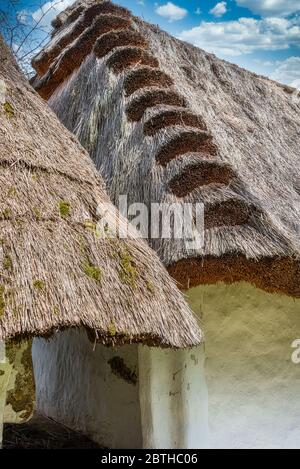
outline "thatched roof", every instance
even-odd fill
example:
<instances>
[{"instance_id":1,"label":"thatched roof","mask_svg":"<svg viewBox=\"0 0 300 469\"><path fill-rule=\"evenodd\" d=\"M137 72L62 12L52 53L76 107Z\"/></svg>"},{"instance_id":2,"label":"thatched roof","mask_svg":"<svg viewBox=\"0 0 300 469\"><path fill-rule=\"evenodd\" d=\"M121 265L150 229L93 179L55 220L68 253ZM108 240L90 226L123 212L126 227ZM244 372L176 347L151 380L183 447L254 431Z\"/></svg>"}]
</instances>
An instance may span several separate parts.
<instances>
[{"instance_id":1,"label":"thatched roof","mask_svg":"<svg viewBox=\"0 0 300 469\"><path fill-rule=\"evenodd\" d=\"M34 83L40 94L46 98L64 124L77 135L106 179L112 199L117 202L119 194L129 193L130 202L203 202L205 207L205 245L201 251L187 251L183 241L156 240L150 241L174 277L186 287L219 281L229 282L245 280L269 291L277 291L300 297L299 232L300 209L299 96L297 91L242 69L181 41L135 17L130 16L130 25L121 25L124 16L128 22L128 15L107 1L91 2L78 1L57 25L52 41L33 63L38 73ZM90 8L97 8L95 15L87 22L84 31L78 34L78 27L88 15ZM119 27L103 28L113 17L120 20ZM72 65L69 57L79 54L81 58ZM82 9L76 20L69 20L78 9Z\"/></svg>"},{"instance_id":2,"label":"thatched roof","mask_svg":"<svg viewBox=\"0 0 300 469\"><path fill-rule=\"evenodd\" d=\"M196 321L173 281L169 276L156 255L144 241L136 239L136 232L130 227L127 240L113 237L110 231L115 211L105 191L103 183L87 153L78 142L59 122L55 115L22 76L8 49L0 39L0 277L0 340L27 335L47 335L53 331L68 327L83 326L101 342L107 344L119 344L137 342L153 345L180 347L196 345L201 341L202 336ZM98 223L104 216L108 225L100 229ZM122 230L128 223L117 214ZM105 204L102 211L98 211L99 204Z\"/></svg>"}]
</instances>

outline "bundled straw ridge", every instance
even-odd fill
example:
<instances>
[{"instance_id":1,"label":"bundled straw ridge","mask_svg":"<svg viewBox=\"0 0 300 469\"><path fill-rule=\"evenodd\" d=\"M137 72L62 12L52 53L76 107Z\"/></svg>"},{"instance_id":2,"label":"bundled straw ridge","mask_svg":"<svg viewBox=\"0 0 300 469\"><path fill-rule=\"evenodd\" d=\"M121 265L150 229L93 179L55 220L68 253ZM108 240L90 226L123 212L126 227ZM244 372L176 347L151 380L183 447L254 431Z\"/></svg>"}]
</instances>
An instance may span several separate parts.
<instances>
[{"instance_id":1,"label":"bundled straw ridge","mask_svg":"<svg viewBox=\"0 0 300 469\"><path fill-rule=\"evenodd\" d=\"M103 183L87 153L78 142L59 122L52 112L32 89L20 73L8 49L0 38L0 61L1 101L0 110L0 281L0 340L33 335L48 335L55 331L69 327L84 326L94 339L108 345L138 342L153 345L173 347L193 346L201 342L202 336L196 321L181 295L154 253L145 242L137 239L135 231L130 226L127 240L111 236L111 222L116 218L123 231L128 224L114 208L105 192ZM105 215L105 223L98 224Z\"/></svg>"},{"instance_id":2,"label":"bundled straw ridge","mask_svg":"<svg viewBox=\"0 0 300 469\"><path fill-rule=\"evenodd\" d=\"M54 91L49 103L61 120L83 143L107 181L111 196L117 203L119 194L128 194L130 203L145 202L149 208L151 203L202 203L206 212L205 220L204 246L200 249L187 249L184 240L149 239L151 246L155 248L173 276L185 287L215 281L231 282L245 280L269 291L277 291L293 296L300 296L299 284L300 280L299 261L300 245L298 233L300 214L299 108L300 94L295 90L242 69L181 41L131 15L130 29L140 40L140 45L108 40L119 33L109 32L106 36L107 47L95 54L97 46L73 76L65 80L62 86ZM93 1L82 0L75 3L71 10L83 5L87 10ZM145 52L157 62L150 65L142 62ZM58 34L64 35L68 28L62 24ZM123 60L122 50L130 50ZM118 37L125 38L124 29ZM109 113L109 123L104 117ZM54 47L51 41L47 48ZM88 77L89 87L85 86Z\"/></svg>"}]
</instances>

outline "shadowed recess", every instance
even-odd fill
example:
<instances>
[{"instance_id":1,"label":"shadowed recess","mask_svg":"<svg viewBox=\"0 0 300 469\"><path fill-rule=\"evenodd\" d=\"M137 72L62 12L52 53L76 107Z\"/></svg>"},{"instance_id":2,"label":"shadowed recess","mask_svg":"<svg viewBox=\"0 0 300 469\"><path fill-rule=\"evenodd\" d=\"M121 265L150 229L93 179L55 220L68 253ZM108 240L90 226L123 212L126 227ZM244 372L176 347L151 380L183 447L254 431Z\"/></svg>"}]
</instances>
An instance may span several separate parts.
<instances>
[{"instance_id":1,"label":"shadowed recess","mask_svg":"<svg viewBox=\"0 0 300 469\"><path fill-rule=\"evenodd\" d=\"M48 74L42 79L40 85L38 84L36 88L39 93L44 99L48 100L58 86L76 70L82 63L87 56L91 53L96 40L98 36L109 30L123 29L129 26L130 22L127 19L110 15L106 16L102 16L96 17L91 27L85 30L75 43L68 49L64 53L59 62L57 67L53 65L49 70Z\"/></svg>"},{"instance_id":2,"label":"shadowed recess","mask_svg":"<svg viewBox=\"0 0 300 469\"><path fill-rule=\"evenodd\" d=\"M128 45L147 48L147 42L145 38L138 32L128 28L129 29L118 31L113 31L109 33L102 35L97 41L94 47L94 53L98 58L102 58L110 52L115 48L121 46L126 46Z\"/></svg>"},{"instance_id":3,"label":"shadowed recess","mask_svg":"<svg viewBox=\"0 0 300 469\"><path fill-rule=\"evenodd\" d=\"M245 281L250 283L261 289L271 293L282 293L294 297L300 298L300 266L299 261L288 257L265 257L258 260L252 259L248 259L243 255L226 254L220 257L210 256L186 259L183 259L169 266L168 270L171 275L181 286L183 290L195 287L202 284L214 284L218 282L223 282L227 284L231 284L236 282Z\"/></svg>"},{"instance_id":4,"label":"shadowed recess","mask_svg":"<svg viewBox=\"0 0 300 469\"><path fill-rule=\"evenodd\" d=\"M210 229L215 227L226 226L232 226L248 224L250 223L252 217L256 211L255 207L249 205L243 201L235 198L229 200L210 205L211 206L205 206L204 215L204 225L205 229Z\"/></svg>"},{"instance_id":5,"label":"shadowed recess","mask_svg":"<svg viewBox=\"0 0 300 469\"><path fill-rule=\"evenodd\" d=\"M162 88L167 88L173 85L173 81L170 76L165 73L159 69L155 69L147 67L143 67L135 70L131 72L125 79L124 86L127 97L132 94L139 89L146 87L156 86Z\"/></svg>"},{"instance_id":6,"label":"shadowed recess","mask_svg":"<svg viewBox=\"0 0 300 469\"><path fill-rule=\"evenodd\" d=\"M186 131L178 135L177 135L162 147L158 153L156 159L157 163L165 167L169 162L177 157L186 153L197 152L208 155L216 156L217 152L217 148L213 141L212 137L209 133L205 132L200 132Z\"/></svg>"},{"instance_id":7,"label":"shadowed recess","mask_svg":"<svg viewBox=\"0 0 300 469\"><path fill-rule=\"evenodd\" d=\"M179 110L165 110L149 119L144 125L144 131L145 135L152 136L156 134L160 130L167 127L177 125L193 127L206 131L207 127L203 119L198 115L196 115L189 111L185 110L177 109Z\"/></svg>"},{"instance_id":8,"label":"shadowed recess","mask_svg":"<svg viewBox=\"0 0 300 469\"><path fill-rule=\"evenodd\" d=\"M25 423L12 423L4 425L3 438L3 449L20 450L24 449L28 450L45 449L102 449L99 445L91 440L83 434L72 430L65 426L56 422L49 418L35 413L32 419Z\"/></svg>"},{"instance_id":9,"label":"shadowed recess","mask_svg":"<svg viewBox=\"0 0 300 469\"><path fill-rule=\"evenodd\" d=\"M99 28L99 35L107 32L113 29L118 29L120 22L118 20L121 16L110 14L101 14L101 5L94 5L94 6L85 11L82 16L72 29L62 36L47 52L47 49L36 57L38 58L32 60L32 65L39 75L43 75L47 70L55 58L59 56L63 49L70 44L82 34L85 30L91 26L95 17L100 14L98 22ZM125 27L130 25L130 20L123 17L124 21L120 23Z\"/></svg>"},{"instance_id":10,"label":"shadowed recess","mask_svg":"<svg viewBox=\"0 0 300 469\"><path fill-rule=\"evenodd\" d=\"M170 181L168 186L170 191L179 197L184 197L198 187L213 184L223 184L228 185L235 176L232 170L229 166L223 165L219 163L211 161L201 161L201 162L187 166L181 173L177 175Z\"/></svg>"},{"instance_id":11,"label":"shadowed recess","mask_svg":"<svg viewBox=\"0 0 300 469\"><path fill-rule=\"evenodd\" d=\"M136 122L141 120L145 112L149 108L154 107L158 105L166 105L183 107L187 107L187 104L185 98L172 90L152 89L153 90L148 90L140 96L132 100L126 108L126 112L129 120Z\"/></svg>"},{"instance_id":12,"label":"shadowed recess","mask_svg":"<svg viewBox=\"0 0 300 469\"><path fill-rule=\"evenodd\" d=\"M158 60L147 51L138 47L122 47L114 52L107 60L107 66L112 69L114 73L118 74L136 65L143 65L155 68L159 66Z\"/></svg>"}]
</instances>

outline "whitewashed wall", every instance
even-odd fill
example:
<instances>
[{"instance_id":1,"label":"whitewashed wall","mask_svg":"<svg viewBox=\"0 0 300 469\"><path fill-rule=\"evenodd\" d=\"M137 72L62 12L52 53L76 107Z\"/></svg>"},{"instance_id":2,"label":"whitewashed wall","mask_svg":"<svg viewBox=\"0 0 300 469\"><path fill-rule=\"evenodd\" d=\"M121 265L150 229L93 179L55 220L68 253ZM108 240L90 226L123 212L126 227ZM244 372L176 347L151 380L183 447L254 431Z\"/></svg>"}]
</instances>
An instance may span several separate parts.
<instances>
[{"instance_id":1,"label":"whitewashed wall","mask_svg":"<svg viewBox=\"0 0 300 469\"><path fill-rule=\"evenodd\" d=\"M101 444L113 448L199 448L203 447L222 448L300 448L300 364L294 364L291 359L293 342L300 337L300 302L280 295L271 295L244 283L228 286L221 285L203 286L189 291L189 302L201 321L206 335L204 367L204 347L182 351L172 351L133 346L110 349L97 345L94 350L84 331L71 331L60 333L51 341L35 340L33 351L37 389L37 407L51 417L73 428L83 431ZM122 374L114 374L108 360L114 357L121 358L128 372L139 374L139 383L134 384L125 380Z\"/></svg>"},{"instance_id":2,"label":"whitewashed wall","mask_svg":"<svg viewBox=\"0 0 300 469\"><path fill-rule=\"evenodd\" d=\"M291 345L294 340L300 337L300 301L279 295L272 295L244 283L230 286L219 285L198 287L189 291L189 303L202 320L206 337L206 361L205 368L208 388L209 402L210 445L214 448L300 448L300 364L296 365L290 360L293 352Z\"/></svg>"},{"instance_id":3,"label":"whitewashed wall","mask_svg":"<svg viewBox=\"0 0 300 469\"><path fill-rule=\"evenodd\" d=\"M143 444L145 448L166 449L179 449L202 448L208 447L208 402L207 389L204 374L204 347L176 351L155 349L141 346L139 350L140 395L143 435Z\"/></svg>"},{"instance_id":4,"label":"whitewashed wall","mask_svg":"<svg viewBox=\"0 0 300 469\"><path fill-rule=\"evenodd\" d=\"M177 351L130 345L124 347L108 348L90 343L84 331L73 330L57 334L52 340L35 339L33 346L33 356L37 393L37 407L39 411L72 428L84 432L101 445L113 448L195 448L207 446L207 393L206 384L203 378L203 347ZM112 368L112 358L121 364L120 369Z\"/></svg>"},{"instance_id":5,"label":"whitewashed wall","mask_svg":"<svg viewBox=\"0 0 300 469\"><path fill-rule=\"evenodd\" d=\"M35 339L33 346L33 357L37 392L37 407L39 411L70 427L84 432L101 445L112 448L134 448L142 446L142 437L139 402L139 392L138 385L127 381L119 374L113 373L109 360L118 356L124 363L128 370L137 373L138 361L137 346L129 346L110 348L99 345L94 346L88 339L84 330L70 330L59 333L49 341L42 339Z\"/></svg>"}]
</instances>

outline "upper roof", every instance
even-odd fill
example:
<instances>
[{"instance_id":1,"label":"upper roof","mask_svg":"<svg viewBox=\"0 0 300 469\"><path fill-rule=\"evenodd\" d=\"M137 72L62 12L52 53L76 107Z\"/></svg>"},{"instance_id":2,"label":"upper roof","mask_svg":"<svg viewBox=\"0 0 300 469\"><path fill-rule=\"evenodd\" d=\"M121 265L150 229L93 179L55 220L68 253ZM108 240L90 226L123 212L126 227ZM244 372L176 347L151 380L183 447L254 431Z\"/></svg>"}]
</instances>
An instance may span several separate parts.
<instances>
[{"instance_id":1,"label":"upper roof","mask_svg":"<svg viewBox=\"0 0 300 469\"><path fill-rule=\"evenodd\" d=\"M122 240L111 235L112 223L117 220L122 230L126 228L127 223L114 208L105 191L103 183L87 153L78 142L60 123L52 111L30 86L20 72L9 50L0 37L0 285L0 340L27 335L46 335L56 330L68 327L85 326L95 339L106 344L119 344L137 342L153 345L180 347L196 345L203 339L197 323L176 286L155 254L145 242L136 238L136 233L129 227L128 237ZM103 217L109 226L99 223Z\"/></svg>"},{"instance_id":2,"label":"upper roof","mask_svg":"<svg viewBox=\"0 0 300 469\"><path fill-rule=\"evenodd\" d=\"M52 40L33 62L38 74L33 85L48 102L66 126L77 135L90 154L106 180L113 200L118 202L118 195L128 193L131 202L202 202L205 207L205 244L202 250L188 252L183 241L150 240L173 276L186 287L221 280L227 282L246 280L269 291L277 291L300 297L300 277L299 264L300 242L298 227L300 215L299 93L293 89L247 71L183 42L129 14L127 10L105 1L76 2L67 13L59 16Z\"/></svg>"}]
</instances>

